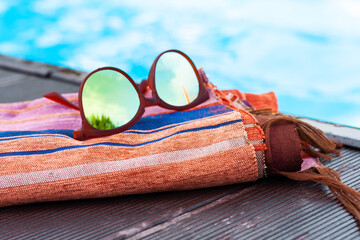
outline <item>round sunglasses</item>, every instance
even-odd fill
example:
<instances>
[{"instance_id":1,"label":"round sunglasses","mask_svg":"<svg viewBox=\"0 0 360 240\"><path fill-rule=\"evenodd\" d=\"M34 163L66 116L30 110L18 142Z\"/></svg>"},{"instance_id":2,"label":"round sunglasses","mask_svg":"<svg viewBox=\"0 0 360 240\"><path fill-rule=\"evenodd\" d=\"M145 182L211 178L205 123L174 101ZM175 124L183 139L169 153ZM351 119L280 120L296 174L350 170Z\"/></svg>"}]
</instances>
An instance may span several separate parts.
<instances>
[{"instance_id":1,"label":"round sunglasses","mask_svg":"<svg viewBox=\"0 0 360 240\"><path fill-rule=\"evenodd\" d=\"M79 102L79 108L55 92L48 93L43 96L66 106L80 111L82 122L82 128L73 132L74 138L78 140L85 140L91 138L111 135L125 131L135 124L143 115L146 107L157 105L167 109L180 111L189 109L207 100L210 96L204 86L206 79L203 72L199 72L190 58L182 52L177 50L168 50L158 55L151 67L148 79L142 81L139 85L134 82L128 74L121 70L113 67L105 67L97 69L86 76L80 87L78 96ZM144 95L149 87L152 92L152 97L147 99Z\"/></svg>"}]
</instances>

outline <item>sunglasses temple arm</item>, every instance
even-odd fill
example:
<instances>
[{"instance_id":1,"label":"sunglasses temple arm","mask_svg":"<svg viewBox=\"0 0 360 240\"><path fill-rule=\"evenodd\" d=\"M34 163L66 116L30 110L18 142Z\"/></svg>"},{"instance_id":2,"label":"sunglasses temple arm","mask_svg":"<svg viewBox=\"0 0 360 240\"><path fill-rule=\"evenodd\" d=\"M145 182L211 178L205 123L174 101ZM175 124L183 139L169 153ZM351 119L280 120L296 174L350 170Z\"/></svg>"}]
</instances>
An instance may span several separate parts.
<instances>
[{"instance_id":1,"label":"sunglasses temple arm","mask_svg":"<svg viewBox=\"0 0 360 240\"><path fill-rule=\"evenodd\" d=\"M42 95L46 98L63 105L67 107L71 108L75 110L80 111L79 107L75 105L65 98L60 94L56 92L51 92L44 95Z\"/></svg>"}]
</instances>

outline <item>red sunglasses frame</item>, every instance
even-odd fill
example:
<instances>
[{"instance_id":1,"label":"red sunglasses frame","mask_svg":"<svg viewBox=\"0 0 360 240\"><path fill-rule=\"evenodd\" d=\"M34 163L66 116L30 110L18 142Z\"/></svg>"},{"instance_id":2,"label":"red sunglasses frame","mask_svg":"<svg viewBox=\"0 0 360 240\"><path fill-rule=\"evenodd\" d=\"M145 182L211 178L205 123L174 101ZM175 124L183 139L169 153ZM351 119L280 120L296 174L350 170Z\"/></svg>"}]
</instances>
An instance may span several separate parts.
<instances>
[{"instance_id":1,"label":"red sunglasses frame","mask_svg":"<svg viewBox=\"0 0 360 240\"><path fill-rule=\"evenodd\" d=\"M204 85L207 80L203 72L199 73L191 59L184 53L178 50L167 50L158 55L151 67L149 74L148 79L141 82L138 86L129 75L120 69L113 67L103 67L95 70L86 76L84 80L83 80L79 89L78 99L79 103L79 108L64 98L59 94L55 92L48 93L43 96L47 98L71 108L80 111L82 122L82 126L80 129L73 132L74 138L78 140L86 140L90 138L93 138L112 135L125 131L135 124L141 118L145 111L145 107L153 106L157 105L167 109L180 111L189 109L205 101L209 98L209 94ZM86 82L91 75L101 70L112 70L118 72L127 78L137 92L139 97L140 103L138 110L134 117L126 124L113 129L107 130L96 129L89 124L85 116L83 108L82 95L83 89ZM180 54L189 62L195 73L199 84L199 95L194 101L187 105L181 106L174 106L167 103L158 96L155 85L155 73L157 62L162 55L169 52L174 52ZM146 90L148 85L152 92L152 98L145 98L143 94Z\"/></svg>"}]
</instances>

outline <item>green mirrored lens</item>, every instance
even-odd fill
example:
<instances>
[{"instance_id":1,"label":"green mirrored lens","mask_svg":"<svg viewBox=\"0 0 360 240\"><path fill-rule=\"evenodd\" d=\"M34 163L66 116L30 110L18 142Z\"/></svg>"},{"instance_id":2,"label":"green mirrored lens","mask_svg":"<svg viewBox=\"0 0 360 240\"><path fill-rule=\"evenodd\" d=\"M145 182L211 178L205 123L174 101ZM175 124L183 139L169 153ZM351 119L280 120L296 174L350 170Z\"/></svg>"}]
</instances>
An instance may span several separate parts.
<instances>
[{"instance_id":1,"label":"green mirrored lens","mask_svg":"<svg viewBox=\"0 0 360 240\"><path fill-rule=\"evenodd\" d=\"M199 83L196 74L189 61L185 57L178 53L174 52L167 52L160 57L157 63L155 71L155 86L159 97L165 102L171 105L176 106L184 106L189 104L197 98L199 94Z\"/></svg>"},{"instance_id":2,"label":"green mirrored lens","mask_svg":"<svg viewBox=\"0 0 360 240\"><path fill-rule=\"evenodd\" d=\"M100 71L93 73L87 80L83 88L82 97L82 101L84 113L87 120L90 125L97 129L105 130L112 129L123 126L130 121L136 114L139 108L140 104L139 96L136 90L129 80L121 73L113 70L100 70Z\"/></svg>"}]
</instances>

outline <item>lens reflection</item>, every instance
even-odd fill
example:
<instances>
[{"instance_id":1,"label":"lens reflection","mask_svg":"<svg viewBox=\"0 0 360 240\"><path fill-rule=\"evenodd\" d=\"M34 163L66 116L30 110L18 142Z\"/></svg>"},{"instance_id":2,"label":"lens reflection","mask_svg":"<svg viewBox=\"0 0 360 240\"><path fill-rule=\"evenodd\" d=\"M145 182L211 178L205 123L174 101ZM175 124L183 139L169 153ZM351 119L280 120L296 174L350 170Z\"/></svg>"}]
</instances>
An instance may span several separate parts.
<instances>
[{"instance_id":1,"label":"lens reflection","mask_svg":"<svg viewBox=\"0 0 360 240\"><path fill-rule=\"evenodd\" d=\"M87 80L83 88L82 97L82 102L85 116L89 124L95 128L103 130L113 129L122 126L130 121L136 114L140 105L140 100L136 90L128 79L122 73L112 70L101 70L92 74Z\"/></svg>"},{"instance_id":2,"label":"lens reflection","mask_svg":"<svg viewBox=\"0 0 360 240\"><path fill-rule=\"evenodd\" d=\"M192 102L198 97L199 93L199 83L195 72L188 60L180 54L175 52L167 52L160 57L157 63L155 71L155 85L158 95L162 100L171 105L176 106L183 106L187 105Z\"/></svg>"}]
</instances>

